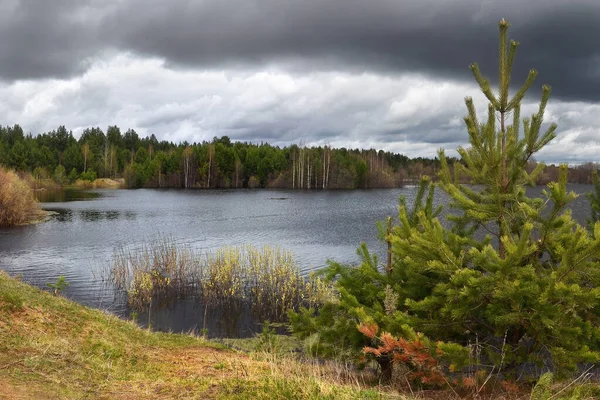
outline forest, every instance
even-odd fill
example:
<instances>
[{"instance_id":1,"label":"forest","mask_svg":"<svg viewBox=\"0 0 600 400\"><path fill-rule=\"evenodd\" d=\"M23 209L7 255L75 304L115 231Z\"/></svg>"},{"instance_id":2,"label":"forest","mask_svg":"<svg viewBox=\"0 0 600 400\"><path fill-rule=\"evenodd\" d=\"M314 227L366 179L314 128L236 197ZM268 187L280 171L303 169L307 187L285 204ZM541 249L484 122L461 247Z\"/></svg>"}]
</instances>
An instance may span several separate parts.
<instances>
[{"instance_id":1,"label":"forest","mask_svg":"<svg viewBox=\"0 0 600 400\"><path fill-rule=\"evenodd\" d=\"M175 144L167 141L160 141L153 135L141 138L132 128L122 134L118 126L109 126L105 133L101 128L85 129L78 140L63 125L50 132L37 135L25 134L19 125L0 127L0 164L19 171L31 172L36 179L52 178L57 184L64 184L78 179L91 180L98 178L124 178L128 188L146 187L195 188L249 188L268 187L310 189L333 189L398 187L411 178L433 173L439 161L424 158L410 159L404 155L381 151L323 147L310 147L294 145L282 148L263 143L259 144L234 142L228 137L214 138L211 142Z\"/></svg>"},{"instance_id":2,"label":"forest","mask_svg":"<svg viewBox=\"0 0 600 400\"><path fill-rule=\"evenodd\" d=\"M259 144L235 141L226 136L198 143L159 141L154 134L142 138L131 128L123 134L118 126L109 126L105 132L99 127L85 129L78 139L64 126L59 126L56 130L36 135L24 132L21 126L0 126L0 165L23 172L29 172L38 180L52 180L59 185L67 185L79 179L93 181L98 178L124 178L127 188L259 188L324 189L391 188L418 182L422 176L436 176L441 164L438 158L410 158L404 155L380 150L333 148L328 146L310 147L294 144L282 148L265 143ZM569 169L569 182L590 183L594 164L589 163ZM558 167L550 164L538 178L538 185L553 181L558 177ZM530 161L527 169L534 170L536 162ZM448 158L451 169L457 158Z\"/></svg>"}]
</instances>

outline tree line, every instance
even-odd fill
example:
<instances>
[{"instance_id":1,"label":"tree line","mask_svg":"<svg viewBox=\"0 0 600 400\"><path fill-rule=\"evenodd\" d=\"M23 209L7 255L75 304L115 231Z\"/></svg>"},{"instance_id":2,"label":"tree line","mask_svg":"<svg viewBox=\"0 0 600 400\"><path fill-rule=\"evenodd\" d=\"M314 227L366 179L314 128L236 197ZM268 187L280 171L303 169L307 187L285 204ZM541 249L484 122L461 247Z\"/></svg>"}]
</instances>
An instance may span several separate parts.
<instances>
[{"instance_id":1,"label":"tree line","mask_svg":"<svg viewBox=\"0 0 600 400\"><path fill-rule=\"evenodd\" d=\"M123 133L118 126L109 126L105 132L99 127L85 129L78 140L65 126L37 135L25 134L20 125L0 126L0 165L32 174L37 179L51 179L61 186L80 180L92 181L98 178L124 178L127 188L258 188L325 189L391 188L418 182L422 176L436 176L441 166L438 158L410 158L402 154L373 150L334 148L327 146L310 147L294 144L283 148L265 143L234 142L227 136L199 143L159 141L154 134L142 138L132 128ZM596 164L589 163L569 168L569 183L591 183L593 170L598 168ZM557 180L558 166L546 166L536 183L541 184ZM526 169L534 170L538 163L530 161ZM449 158L450 169L459 159Z\"/></svg>"},{"instance_id":2,"label":"tree line","mask_svg":"<svg viewBox=\"0 0 600 400\"><path fill-rule=\"evenodd\" d=\"M0 164L13 169L32 173L36 179L52 179L59 184L67 184L80 179L93 181L98 178L124 178L128 187L193 188L247 188L270 187L300 189L338 189L399 187L407 182L416 181L424 174L433 175L440 165L438 159L416 158L412 159L402 154L373 150L334 148L327 146L311 147L294 144L283 148L265 143L234 142L227 136L197 143L160 141L153 134L142 138L132 128L123 133L118 126L110 126L104 131L98 127L85 129L78 140L65 126L38 135L26 134L19 125L0 127Z\"/></svg>"}]
</instances>

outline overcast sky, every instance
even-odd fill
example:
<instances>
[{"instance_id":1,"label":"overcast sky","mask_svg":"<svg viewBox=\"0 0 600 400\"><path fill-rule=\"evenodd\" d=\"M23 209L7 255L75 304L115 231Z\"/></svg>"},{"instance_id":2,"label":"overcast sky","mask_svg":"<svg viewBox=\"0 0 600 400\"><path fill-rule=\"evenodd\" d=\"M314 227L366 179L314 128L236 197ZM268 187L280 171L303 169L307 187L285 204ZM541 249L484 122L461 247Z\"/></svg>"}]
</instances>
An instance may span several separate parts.
<instances>
[{"instance_id":1,"label":"overcast sky","mask_svg":"<svg viewBox=\"0 0 600 400\"><path fill-rule=\"evenodd\" d=\"M131 127L144 136L153 133L161 140L197 142L224 135L240 141L265 141L279 146L294 143L382 149L417 156L433 156L441 146L454 156L456 146L465 144L468 137L461 118L465 115L464 96L474 97L481 113L487 109L467 66L475 60L486 76L496 75L498 22L503 16L511 23L510 36L521 43L512 82L522 82L529 68L539 69L539 75L526 100L523 115L533 112L544 82L554 88L545 120L559 123L558 136L536 159L551 162L600 161L600 0L581 0L215 0L0 0L0 125L21 124L27 132L37 134L64 125L78 136L85 127L119 125L123 131Z\"/></svg>"}]
</instances>

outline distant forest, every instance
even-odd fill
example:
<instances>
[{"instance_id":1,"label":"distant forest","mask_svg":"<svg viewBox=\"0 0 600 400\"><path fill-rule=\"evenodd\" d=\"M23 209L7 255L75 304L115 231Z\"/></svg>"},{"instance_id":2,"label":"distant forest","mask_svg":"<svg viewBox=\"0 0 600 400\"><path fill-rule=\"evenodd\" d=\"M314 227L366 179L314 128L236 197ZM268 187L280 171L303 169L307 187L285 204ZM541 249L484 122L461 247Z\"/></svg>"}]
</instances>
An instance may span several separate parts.
<instances>
[{"instance_id":1,"label":"distant forest","mask_svg":"<svg viewBox=\"0 0 600 400\"><path fill-rule=\"evenodd\" d=\"M435 176L440 166L438 159L410 158L402 154L373 150L300 146L295 144L282 148L265 143L232 142L227 136L197 143L159 141L154 135L142 138L131 128L123 134L118 126L109 126L105 133L101 128L85 129L78 140L64 126L40 135L25 134L19 125L0 127L0 165L32 174L35 179L51 179L63 186L79 179L92 181L98 178L124 178L128 188L257 188L324 189L389 188L415 182L423 175ZM569 181L575 183L591 183L591 170L597 168L597 164L589 163L569 169ZM558 166L547 166L545 172L538 183L542 184L554 180L558 175ZM450 159L451 166L460 160ZM531 162L532 170L536 162Z\"/></svg>"}]
</instances>

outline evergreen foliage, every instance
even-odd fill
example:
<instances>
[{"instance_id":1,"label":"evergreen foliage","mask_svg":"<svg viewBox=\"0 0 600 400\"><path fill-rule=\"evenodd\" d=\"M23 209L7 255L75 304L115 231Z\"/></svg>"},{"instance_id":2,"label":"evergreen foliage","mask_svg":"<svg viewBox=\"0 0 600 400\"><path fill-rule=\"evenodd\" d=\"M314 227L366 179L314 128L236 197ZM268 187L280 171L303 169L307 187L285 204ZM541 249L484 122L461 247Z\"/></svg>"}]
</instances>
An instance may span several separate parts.
<instances>
[{"instance_id":1,"label":"evergreen foliage","mask_svg":"<svg viewBox=\"0 0 600 400\"><path fill-rule=\"evenodd\" d=\"M590 204L591 208L591 212L590 216L588 220L588 226L590 230L593 230L594 224L600 220L600 181L597 170L594 169L592 172L592 178L593 190L587 194Z\"/></svg>"},{"instance_id":2,"label":"evergreen foliage","mask_svg":"<svg viewBox=\"0 0 600 400\"><path fill-rule=\"evenodd\" d=\"M598 362L600 347L600 223L594 224L590 232L575 222L567 205L577 196L566 189L567 167L561 166L558 181L550 183L541 198L527 197L526 189L545 168L541 164L528 174L526 166L533 156L555 137L556 125L551 124L543 131L544 112L551 88L543 85L539 110L528 118L520 119L520 103L538 73L532 69L524 84L510 97L511 70L519 43L507 40L508 22L499 22L500 38L498 92L493 94L489 81L482 76L476 63L471 65L472 73L489 102L487 120L479 123L472 98L466 97L467 115L465 119L471 147L458 149L463 160L452 174L443 150L438 153L442 164L439 186L451 199L446 220L440 218L440 210L433 207L434 185L426 178L422 182L412 210L401 199L397 224L384 236L391 245L391 264L382 269L363 244L359 250L363 262L357 267L330 264L325 273L326 278L336 282L339 295L336 301L326 305L315 317L310 309L292 316L292 328L300 336L318 335L319 352L330 355L343 346L356 356L366 344L356 326L374 326L396 337L413 339L418 331L431 340L447 342L442 353L454 360L454 368L473 361L464 358L470 343L478 342L482 363L504 371L523 372L525 376L538 375L540 370L564 373L575 370L580 362ZM460 184L457 176L466 176L474 185Z\"/></svg>"},{"instance_id":3,"label":"evergreen foliage","mask_svg":"<svg viewBox=\"0 0 600 400\"><path fill-rule=\"evenodd\" d=\"M19 125L0 127L0 165L24 172L36 172L36 178L42 175L54 178L58 184L67 184L78 179L91 180L98 178L125 178L128 187L173 187L220 188L275 187L301 189L335 189L389 187L398 187L408 180L418 180L420 176L440 169L440 160L421 158L410 159L402 154L379 151L341 148L337 149L327 146L312 147L293 145L283 148L263 143L234 142L227 136L199 143L175 143L159 140L153 135L142 138L131 128L123 134L118 126L109 126L106 132L97 127L85 129L78 139L62 125L55 130L38 135L25 134Z\"/></svg>"},{"instance_id":4,"label":"evergreen foliage","mask_svg":"<svg viewBox=\"0 0 600 400\"><path fill-rule=\"evenodd\" d=\"M441 167L440 159L419 157L410 159L406 155L371 149L367 150L297 145L293 144L283 148L265 143L234 142L227 136L197 143L175 143L159 140L153 135L141 138L132 128L122 134L118 126L109 126L106 132L97 127L85 129L78 139L62 125L55 130L37 135L25 134L19 125L0 127L0 165L22 172L32 172L38 180L52 178L61 186L79 180L93 180L97 178L125 178L127 187L214 188L243 188L270 187L300 189L335 189L400 187L405 183L417 183L422 176L435 174ZM592 162L569 169L569 182L590 183L592 169L596 167ZM553 165L536 175L538 184L556 180L558 168ZM528 170L534 170L537 163L531 159L527 165ZM64 167L65 174L55 174L57 167ZM451 165L458 160L450 159Z\"/></svg>"}]
</instances>

